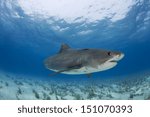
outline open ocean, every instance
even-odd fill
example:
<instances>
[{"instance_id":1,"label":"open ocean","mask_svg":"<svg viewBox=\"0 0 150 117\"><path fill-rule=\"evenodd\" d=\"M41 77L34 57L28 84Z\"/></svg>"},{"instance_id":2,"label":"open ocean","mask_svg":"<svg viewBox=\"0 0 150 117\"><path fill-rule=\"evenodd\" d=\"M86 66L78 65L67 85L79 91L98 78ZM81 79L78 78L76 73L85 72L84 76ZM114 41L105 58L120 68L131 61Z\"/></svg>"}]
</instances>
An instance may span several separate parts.
<instances>
[{"instance_id":1,"label":"open ocean","mask_svg":"<svg viewBox=\"0 0 150 117\"><path fill-rule=\"evenodd\" d=\"M65 100L63 99L72 100L81 100L94 99L92 100L108 99L112 100L117 99L150 99L150 0L108 0L110 1L102 0L27 0L0 0L0 99L27 99ZM52 76L48 76L54 72L46 69L43 63L44 59L58 53L62 43L65 43L69 45L73 48L92 48L114 50L123 52L126 56L121 60L119 61L117 66L109 70L95 73L93 73L91 78L89 78L85 75L71 75L59 74Z\"/></svg>"}]
</instances>

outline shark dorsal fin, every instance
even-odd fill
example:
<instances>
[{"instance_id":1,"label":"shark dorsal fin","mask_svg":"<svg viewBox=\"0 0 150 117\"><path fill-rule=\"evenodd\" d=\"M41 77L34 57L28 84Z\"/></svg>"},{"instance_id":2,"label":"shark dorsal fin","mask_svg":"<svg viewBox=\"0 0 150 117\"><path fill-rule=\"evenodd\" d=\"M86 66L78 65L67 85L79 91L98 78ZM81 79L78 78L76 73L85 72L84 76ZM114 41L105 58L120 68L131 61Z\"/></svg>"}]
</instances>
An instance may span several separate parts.
<instances>
[{"instance_id":1,"label":"shark dorsal fin","mask_svg":"<svg viewBox=\"0 0 150 117\"><path fill-rule=\"evenodd\" d=\"M61 46L59 53L61 53L71 48L70 47L69 45L63 43Z\"/></svg>"}]
</instances>

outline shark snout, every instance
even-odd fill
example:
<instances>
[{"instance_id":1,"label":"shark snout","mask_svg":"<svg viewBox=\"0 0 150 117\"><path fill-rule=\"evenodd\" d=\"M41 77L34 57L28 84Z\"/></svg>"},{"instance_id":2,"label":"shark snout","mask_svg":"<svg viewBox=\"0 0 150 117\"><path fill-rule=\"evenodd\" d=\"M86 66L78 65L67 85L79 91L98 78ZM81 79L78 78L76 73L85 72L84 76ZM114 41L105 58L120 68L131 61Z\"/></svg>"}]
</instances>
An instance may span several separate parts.
<instances>
[{"instance_id":1,"label":"shark snout","mask_svg":"<svg viewBox=\"0 0 150 117\"><path fill-rule=\"evenodd\" d=\"M125 55L122 53L120 53L116 55L115 54L114 59L118 61L122 59Z\"/></svg>"}]
</instances>

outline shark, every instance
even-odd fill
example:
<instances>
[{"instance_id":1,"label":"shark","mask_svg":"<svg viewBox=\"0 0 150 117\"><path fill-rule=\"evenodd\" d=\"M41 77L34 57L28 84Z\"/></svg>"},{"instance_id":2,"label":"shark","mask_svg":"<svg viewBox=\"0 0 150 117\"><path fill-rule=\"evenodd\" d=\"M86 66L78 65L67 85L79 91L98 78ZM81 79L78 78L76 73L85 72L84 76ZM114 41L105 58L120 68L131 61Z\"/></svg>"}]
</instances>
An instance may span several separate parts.
<instances>
[{"instance_id":1,"label":"shark","mask_svg":"<svg viewBox=\"0 0 150 117\"><path fill-rule=\"evenodd\" d=\"M65 74L74 75L85 74L89 76L93 73L96 72L104 71L112 68L116 66L119 60L121 60L124 56L124 54L123 53L118 51L114 51L102 49L88 48L80 49L76 49L72 48L67 44L63 43L65 44L62 44L60 49L58 53L52 56L48 57L44 60L44 64L46 68L52 71L54 71L54 74L61 73Z\"/></svg>"}]
</instances>

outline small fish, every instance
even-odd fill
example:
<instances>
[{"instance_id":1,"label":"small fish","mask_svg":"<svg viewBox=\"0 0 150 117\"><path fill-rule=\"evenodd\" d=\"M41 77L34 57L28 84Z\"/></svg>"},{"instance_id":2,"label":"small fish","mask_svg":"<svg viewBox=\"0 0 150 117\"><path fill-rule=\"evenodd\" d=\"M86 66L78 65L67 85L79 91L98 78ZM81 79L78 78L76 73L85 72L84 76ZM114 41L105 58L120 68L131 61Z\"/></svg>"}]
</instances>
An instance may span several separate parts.
<instances>
[{"instance_id":1,"label":"small fish","mask_svg":"<svg viewBox=\"0 0 150 117\"><path fill-rule=\"evenodd\" d=\"M116 66L118 61L122 59L124 56L124 54L120 52L113 51L100 49L89 49L91 48L83 49L74 49L70 47L70 46L66 44L62 44L61 47L60 51L55 55L47 58L44 62L45 67L50 70L55 71L54 75L59 73L76 75L79 74L85 74L90 77L91 75L91 73L98 72L110 69Z\"/></svg>"}]
</instances>

